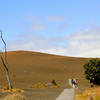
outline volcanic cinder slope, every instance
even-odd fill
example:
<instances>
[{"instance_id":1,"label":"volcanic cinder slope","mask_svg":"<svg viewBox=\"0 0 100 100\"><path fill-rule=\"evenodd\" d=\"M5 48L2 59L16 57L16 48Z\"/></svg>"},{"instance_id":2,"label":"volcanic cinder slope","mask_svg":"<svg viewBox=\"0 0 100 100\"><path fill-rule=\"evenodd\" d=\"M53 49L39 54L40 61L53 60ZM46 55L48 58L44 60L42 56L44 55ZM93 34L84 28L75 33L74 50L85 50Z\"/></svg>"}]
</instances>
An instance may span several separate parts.
<instances>
[{"instance_id":1,"label":"volcanic cinder slope","mask_svg":"<svg viewBox=\"0 0 100 100\"><path fill-rule=\"evenodd\" d=\"M87 60L88 62L88 58L79 58L71 57L61 56L53 55L42 53L37 52L23 51L11 51L13 52L8 52L7 56L9 69L10 74L10 78L12 83L14 87L29 87L29 86L38 82L49 82L53 79L54 79L60 82L64 82L64 80L66 80L70 78L78 78L80 80L80 84L87 83L84 81L86 81L84 77L84 72L83 65ZM0 84L3 85L7 84L5 73L4 67L3 66L1 60L0 61Z\"/></svg>"}]
</instances>

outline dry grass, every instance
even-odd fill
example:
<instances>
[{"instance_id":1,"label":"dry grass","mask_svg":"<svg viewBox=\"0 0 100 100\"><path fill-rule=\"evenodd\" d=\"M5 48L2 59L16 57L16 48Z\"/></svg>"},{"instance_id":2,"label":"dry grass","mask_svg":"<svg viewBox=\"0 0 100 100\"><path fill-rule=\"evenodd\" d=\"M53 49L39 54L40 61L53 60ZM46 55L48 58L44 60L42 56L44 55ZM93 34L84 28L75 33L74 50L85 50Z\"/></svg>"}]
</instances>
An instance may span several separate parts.
<instances>
[{"instance_id":1,"label":"dry grass","mask_svg":"<svg viewBox=\"0 0 100 100\"><path fill-rule=\"evenodd\" d=\"M3 99L6 100L26 100L26 99L23 95L19 94L11 94L7 96Z\"/></svg>"},{"instance_id":2,"label":"dry grass","mask_svg":"<svg viewBox=\"0 0 100 100\"><path fill-rule=\"evenodd\" d=\"M76 95L75 100L100 100L100 87L96 87L92 88L85 90L82 94Z\"/></svg>"},{"instance_id":3,"label":"dry grass","mask_svg":"<svg viewBox=\"0 0 100 100\"><path fill-rule=\"evenodd\" d=\"M39 82L39 83L31 85L30 88L56 88L60 87L60 84L57 84L55 85L51 83L43 83Z\"/></svg>"}]
</instances>

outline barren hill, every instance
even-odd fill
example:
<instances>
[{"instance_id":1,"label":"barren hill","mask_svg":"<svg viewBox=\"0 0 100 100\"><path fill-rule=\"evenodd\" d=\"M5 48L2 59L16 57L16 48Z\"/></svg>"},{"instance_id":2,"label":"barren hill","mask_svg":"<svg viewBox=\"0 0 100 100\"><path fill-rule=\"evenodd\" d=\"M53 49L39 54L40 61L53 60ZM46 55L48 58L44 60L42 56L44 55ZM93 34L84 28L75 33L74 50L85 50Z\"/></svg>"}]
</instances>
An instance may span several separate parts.
<instances>
[{"instance_id":1,"label":"barren hill","mask_svg":"<svg viewBox=\"0 0 100 100\"><path fill-rule=\"evenodd\" d=\"M21 87L28 87L32 84L41 81L52 81L50 80L54 79L58 81L64 81L65 79L67 80L69 78L79 78L80 80L84 80L84 74L83 76L84 71L83 68L83 64L89 59L83 58L79 58L71 57L61 56L53 55L42 53L37 52L23 51L13 51L8 53L7 57L8 61L10 76L11 80L14 86ZM3 68L1 60L0 61L0 84L3 85L7 83L6 80L4 68Z\"/></svg>"}]
</instances>

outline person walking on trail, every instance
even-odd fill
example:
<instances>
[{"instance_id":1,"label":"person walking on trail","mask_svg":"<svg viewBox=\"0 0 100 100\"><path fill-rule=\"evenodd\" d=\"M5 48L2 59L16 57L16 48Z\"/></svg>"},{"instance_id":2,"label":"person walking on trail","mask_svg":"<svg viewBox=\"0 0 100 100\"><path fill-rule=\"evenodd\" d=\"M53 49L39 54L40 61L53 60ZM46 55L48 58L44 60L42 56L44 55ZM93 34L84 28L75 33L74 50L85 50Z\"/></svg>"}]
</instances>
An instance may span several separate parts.
<instances>
[{"instance_id":1,"label":"person walking on trail","mask_svg":"<svg viewBox=\"0 0 100 100\"><path fill-rule=\"evenodd\" d=\"M76 88L78 88L78 79L76 79Z\"/></svg>"},{"instance_id":2,"label":"person walking on trail","mask_svg":"<svg viewBox=\"0 0 100 100\"><path fill-rule=\"evenodd\" d=\"M76 79L73 79L74 89L76 84Z\"/></svg>"},{"instance_id":3,"label":"person walking on trail","mask_svg":"<svg viewBox=\"0 0 100 100\"><path fill-rule=\"evenodd\" d=\"M71 80L72 86L74 89L74 79Z\"/></svg>"},{"instance_id":4,"label":"person walking on trail","mask_svg":"<svg viewBox=\"0 0 100 100\"><path fill-rule=\"evenodd\" d=\"M73 79L71 79L71 83L73 86Z\"/></svg>"}]
</instances>

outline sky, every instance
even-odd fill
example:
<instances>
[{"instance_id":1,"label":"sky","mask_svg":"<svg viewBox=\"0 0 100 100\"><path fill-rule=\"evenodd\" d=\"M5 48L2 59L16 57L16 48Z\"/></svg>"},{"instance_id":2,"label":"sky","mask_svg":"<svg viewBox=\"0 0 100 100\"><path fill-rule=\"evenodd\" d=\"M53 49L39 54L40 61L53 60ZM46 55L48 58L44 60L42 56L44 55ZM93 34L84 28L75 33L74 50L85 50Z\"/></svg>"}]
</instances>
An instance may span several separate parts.
<instances>
[{"instance_id":1,"label":"sky","mask_svg":"<svg viewBox=\"0 0 100 100\"><path fill-rule=\"evenodd\" d=\"M7 49L8 51L21 50L34 51L47 53L66 56L83 57L100 57L100 0L0 0L0 30L2 30L3 34L3 36L7 44ZM1 44L0 50L4 51L4 46L1 40L0 41L0 46Z\"/></svg>"}]
</instances>

